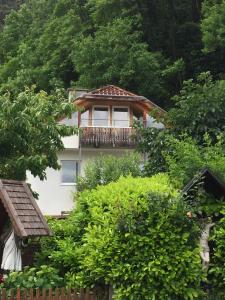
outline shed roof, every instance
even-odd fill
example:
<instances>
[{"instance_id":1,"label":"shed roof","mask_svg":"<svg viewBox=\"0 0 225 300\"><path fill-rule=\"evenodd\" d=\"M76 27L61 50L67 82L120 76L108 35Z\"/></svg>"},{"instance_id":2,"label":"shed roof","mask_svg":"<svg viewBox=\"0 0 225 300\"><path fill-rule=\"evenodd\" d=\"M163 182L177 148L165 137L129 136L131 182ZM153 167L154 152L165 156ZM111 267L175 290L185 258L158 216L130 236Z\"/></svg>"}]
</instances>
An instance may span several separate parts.
<instances>
[{"instance_id":1,"label":"shed roof","mask_svg":"<svg viewBox=\"0 0 225 300\"><path fill-rule=\"evenodd\" d=\"M193 195L196 193L195 188L199 183L201 180L203 184L203 187L207 193L211 194L217 199L225 198L225 183L216 175L208 168L206 167L201 170L196 176L190 180L188 184L184 187L182 192L187 194L189 195Z\"/></svg>"},{"instance_id":2,"label":"shed roof","mask_svg":"<svg viewBox=\"0 0 225 300\"><path fill-rule=\"evenodd\" d=\"M6 180L0 179L0 199L11 221L13 227L17 235L22 238L30 237L45 236L52 235L47 223L40 210L33 196L29 187L25 182L10 180Z\"/></svg>"}]
</instances>

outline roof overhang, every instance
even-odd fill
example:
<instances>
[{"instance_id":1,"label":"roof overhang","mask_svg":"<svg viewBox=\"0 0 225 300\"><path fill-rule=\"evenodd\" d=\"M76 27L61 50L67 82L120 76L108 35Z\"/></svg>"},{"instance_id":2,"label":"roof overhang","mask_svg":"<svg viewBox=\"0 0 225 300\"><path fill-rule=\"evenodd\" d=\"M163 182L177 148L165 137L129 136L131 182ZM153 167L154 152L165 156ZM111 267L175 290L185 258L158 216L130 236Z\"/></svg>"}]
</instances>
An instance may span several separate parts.
<instances>
[{"instance_id":1,"label":"roof overhang","mask_svg":"<svg viewBox=\"0 0 225 300\"><path fill-rule=\"evenodd\" d=\"M208 168L203 168L197 175L192 178L187 185L183 188L182 193L188 195L194 195L196 192L196 188L200 181L201 183L202 181L202 186L207 193L211 194L217 199L225 199L225 183L216 175Z\"/></svg>"},{"instance_id":2,"label":"roof overhang","mask_svg":"<svg viewBox=\"0 0 225 300\"><path fill-rule=\"evenodd\" d=\"M28 185L25 182L12 180L5 180L1 179L0 182L0 199L6 211L14 229L17 235L22 238L33 237L48 236L52 235L52 233L48 226L48 225L37 204Z\"/></svg>"}]
</instances>

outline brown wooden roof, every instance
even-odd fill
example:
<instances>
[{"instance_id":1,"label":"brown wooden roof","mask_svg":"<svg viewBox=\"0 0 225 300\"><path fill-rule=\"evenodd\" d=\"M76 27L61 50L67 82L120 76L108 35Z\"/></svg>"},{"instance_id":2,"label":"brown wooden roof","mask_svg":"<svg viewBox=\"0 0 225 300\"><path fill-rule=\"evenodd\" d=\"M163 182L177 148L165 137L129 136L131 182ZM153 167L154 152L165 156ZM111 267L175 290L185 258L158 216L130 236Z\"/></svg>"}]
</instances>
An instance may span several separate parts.
<instances>
[{"instance_id":1,"label":"brown wooden roof","mask_svg":"<svg viewBox=\"0 0 225 300\"><path fill-rule=\"evenodd\" d=\"M10 180L0 180L0 199L11 221L13 227L17 235L22 238L29 237L45 236L52 235L47 223L42 214L28 186L25 182Z\"/></svg>"}]
</instances>

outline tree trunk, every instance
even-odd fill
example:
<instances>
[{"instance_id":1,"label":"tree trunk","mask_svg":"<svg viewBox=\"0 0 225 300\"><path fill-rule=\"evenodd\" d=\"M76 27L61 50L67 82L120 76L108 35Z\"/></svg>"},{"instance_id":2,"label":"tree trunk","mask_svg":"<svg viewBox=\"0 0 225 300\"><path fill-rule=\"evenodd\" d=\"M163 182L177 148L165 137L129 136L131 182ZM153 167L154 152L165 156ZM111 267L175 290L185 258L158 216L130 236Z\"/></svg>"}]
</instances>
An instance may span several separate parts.
<instances>
[{"instance_id":1,"label":"tree trunk","mask_svg":"<svg viewBox=\"0 0 225 300\"><path fill-rule=\"evenodd\" d=\"M200 254L202 261L203 268L207 271L209 266L210 260L210 251L208 241L209 241L210 229L216 224L214 223L206 223L203 228L200 239Z\"/></svg>"}]
</instances>

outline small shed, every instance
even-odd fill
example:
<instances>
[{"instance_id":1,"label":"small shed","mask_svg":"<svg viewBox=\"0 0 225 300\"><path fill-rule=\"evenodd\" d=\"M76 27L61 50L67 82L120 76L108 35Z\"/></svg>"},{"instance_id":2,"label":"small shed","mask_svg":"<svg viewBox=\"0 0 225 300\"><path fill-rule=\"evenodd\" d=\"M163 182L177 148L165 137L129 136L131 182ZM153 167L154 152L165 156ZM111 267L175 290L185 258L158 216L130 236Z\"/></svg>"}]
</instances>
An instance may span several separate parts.
<instances>
[{"instance_id":1,"label":"small shed","mask_svg":"<svg viewBox=\"0 0 225 300\"><path fill-rule=\"evenodd\" d=\"M4 246L1 241L7 232L6 227L10 224L10 226L13 230L18 240L24 240L28 238L33 238L37 237L50 236L52 235L47 223L38 206L28 185L24 182L12 180L8 180L0 179L0 268L3 257L3 250ZM22 266L29 265L32 263L34 254L37 250L38 246L32 243L28 247L24 248L22 252ZM0 270L1 274L2 270Z\"/></svg>"},{"instance_id":2,"label":"small shed","mask_svg":"<svg viewBox=\"0 0 225 300\"><path fill-rule=\"evenodd\" d=\"M1 179L0 182L0 233L3 226L7 218L9 218L11 222L15 232L18 237L22 238L46 236L52 235L47 223L39 208L27 183L19 181L11 180L5 180Z\"/></svg>"},{"instance_id":3,"label":"small shed","mask_svg":"<svg viewBox=\"0 0 225 300\"><path fill-rule=\"evenodd\" d=\"M196 189L200 182L202 183L202 186L206 193L213 195L215 198L220 200L225 199L225 183L216 175L208 168L204 168L195 176L191 179L187 185L183 188L182 192L187 195L191 197L195 195L197 191Z\"/></svg>"}]
</instances>

